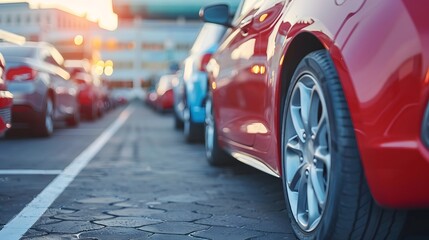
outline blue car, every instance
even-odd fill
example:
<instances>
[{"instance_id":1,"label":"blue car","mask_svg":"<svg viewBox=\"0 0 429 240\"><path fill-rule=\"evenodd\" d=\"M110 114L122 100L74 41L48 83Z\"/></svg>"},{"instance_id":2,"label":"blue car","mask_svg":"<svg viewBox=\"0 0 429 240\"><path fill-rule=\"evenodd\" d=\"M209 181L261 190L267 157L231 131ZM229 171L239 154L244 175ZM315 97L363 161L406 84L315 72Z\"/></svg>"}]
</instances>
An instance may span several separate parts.
<instances>
[{"instance_id":1,"label":"blue car","mask_svg":"<svg viewBox=\"0 0 429 240\"><path fill-rule=\"evenodd\" d=\"M222 38L226 30L224 26L206 23L202 28L196 39L194 44L190 51L190 55L185 59L183 69L178 74L178 82L174 86L173 90L174 94L174 104L175 126L178 129L183 128L185 138L188 142L203 141L204 137L205 103L208 79L205 69L212 55L218 49L218 44Z\"/></svg>"}]
</instances>

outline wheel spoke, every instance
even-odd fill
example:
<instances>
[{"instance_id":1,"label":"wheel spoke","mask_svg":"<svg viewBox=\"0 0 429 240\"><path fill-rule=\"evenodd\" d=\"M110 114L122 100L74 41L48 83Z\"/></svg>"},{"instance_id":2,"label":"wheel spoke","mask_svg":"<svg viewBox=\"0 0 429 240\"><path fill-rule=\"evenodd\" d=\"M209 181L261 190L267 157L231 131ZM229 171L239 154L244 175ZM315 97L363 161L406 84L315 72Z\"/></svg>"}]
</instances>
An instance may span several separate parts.
<instances>
[{"instance_id":1,"label":"wheel spoke","mask_svg":"<svg viewBox=\"0 0 429 240\"><path fill-rule=\"evenodd\" d=\"M326 169L330 169L330 164L331 160L330 153L328 152L326 147L319 146L318 148L317 146L314 156L318 162L321 161L322 163L326 168Z\"/></svg>"},{"instance_id":2,"label":"wheel spoke","mask_svg":"<svg viewBox=\"0 0 429 240\"><path fill-rule=\"evenodd\" d=\"M298 135L296 135L290 139L287 144L287 150L290 150L297 155L301 157L302 155L303 157L303 151L301 143L299 140L299 139Z\"/></svg>"},{"instance_id":3,"label":"wheel spoke","mask_svg":"<svg viewBox=\"0 0 429 240\"><path fill-rule=\"evenodd\" d=\"M307 197L308 217L308 228L311 228L313 224L320 216L318 199L315 193L314 188L314 187L311 181L308 181L307 186L307 193L306 191Z\"/></svg>"},{"instance_id":4,"label":"wheel spoke","mask_svg":"<svg viewBox=\"0 0 429 240\"><path fill-rule=\"evenodd\" d=\"M313 168L310 174L310 180L313 192L314 192L317 202L318 206L322 209L324 208L326 196L326 190L325 183L323 177L323 169Z\"/></svg>"},{"instance_id":5,"label":"wheel spoke","mask_svg":"<svg viewBox=\"0 0 429 240\"><path fill-rule=\"evenodd\" d=\"M291 106L290 110L291 112L292 125L293 125L295 132L298 136L301 142L304 142L303 134L305 131L304 124L300 111L300 107L295 106Z\"/></svg>"},{"instance_id":6,"label":"wheel spoke","mask_svg":"<svg viewBox=\"0 0 429 240\"><path fill-rule=\"evenodd\" d=\"M304 168L306 165L306 163L301 163L303 164L300 164L293 175L293 176L290 182L288 183L289 185L290 190L294 191L298 191L297 186L298 188L298 183L300 184L302 183L304 178L305 178L304 173Z\"/></svg>"},{"instance_id":7,"label":"wheel spoke","mask_svg":"<svg viewBox=\"0 0 429 240\"><path fill-rule=\"evenodd\" d=\"M315 144L320 145L326 146L327 144L328 139L327 138L328 134L327 130L328 126L327 125L327 121L325 113L322 113L321 119L319 121L317 125L317 126L312 128L312 132L315 137Z\"/></svg>"},{"instance_id":8,"label":"wheel spoke","mask_svg":"<svg viewBox=\"0 0 429 240\"><path fill-rule=\"evenodd\" d=\"M298 86L300 94L300 100L301 114L302 120L305 126L308 124L310 112L311 104L311 99L312 89L308 87L304 84L300 82L299 81Z\"/></svg>"},{"instance_id":9,"label":"wheel spoke","mask_svg":"<svg viewBox=\"0 0 429 240\"><path fill-rule=\"evenodd\" d=\"M307 211L307 180L305 177L299 182L298 189L297 210L297 214L302 216L305 219L306 219ZM302 218L301 222L304 226L305 225L305 221L304 219L304 222Z\"/></svg>"},{"instance_id":10,"label":"wheel spoke","mask_svg":"<svg viewBox=\"0 0 429 240\"><path fill-rule=\"evenodd\" d=\"M314 85L311 91L310 102L309 114L309 118L308 122L309 128L313 130L314 128L318 129L319 116L319 112L321 104L320 101L320 97L317 91L316 85L315 87ZM314 135L314 133L316 132L312 131Z\"/></svg>"}]
</instances>

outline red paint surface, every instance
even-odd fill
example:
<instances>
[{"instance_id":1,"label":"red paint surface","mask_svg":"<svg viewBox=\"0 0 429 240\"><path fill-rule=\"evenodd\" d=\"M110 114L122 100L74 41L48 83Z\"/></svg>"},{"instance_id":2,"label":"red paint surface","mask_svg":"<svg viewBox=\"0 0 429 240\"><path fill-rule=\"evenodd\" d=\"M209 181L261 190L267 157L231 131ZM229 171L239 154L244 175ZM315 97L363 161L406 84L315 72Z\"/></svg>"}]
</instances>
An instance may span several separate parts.
<instances>
[{"instance_id":1,"label":"red paint surface","mask_svg":"<svg viewBox=\"0 0 429 240\"><path fill-rule=\"evenodd\" d=\"M232 28L221 45L218 52L214 54L210 69L211 81L216 81L216 88L213 92L215 114L221 146L251 155L262 160L274 171L281 174L280 147L282 87L289 80L281 76L282 72L290 66L286 65L282 68L282 62L287 63L293 56L288 54L292 51L293 41L305 35L314 38L330 53L338 72L351 115L366 177L375 200L382 205L392 207L429 207L429 151L421 142L420 134L423 116L429 97L429 23L426 16L429 4L426 0L349 0L340 5L333 1L288 1L275 0L263 2L260 8L251 11L248 15L243 17L245 23ZM252 69L256 65L265 68L264 72L255 73ZM263 14L268 15L261 21Z\"/></svg>"}]
</instances>

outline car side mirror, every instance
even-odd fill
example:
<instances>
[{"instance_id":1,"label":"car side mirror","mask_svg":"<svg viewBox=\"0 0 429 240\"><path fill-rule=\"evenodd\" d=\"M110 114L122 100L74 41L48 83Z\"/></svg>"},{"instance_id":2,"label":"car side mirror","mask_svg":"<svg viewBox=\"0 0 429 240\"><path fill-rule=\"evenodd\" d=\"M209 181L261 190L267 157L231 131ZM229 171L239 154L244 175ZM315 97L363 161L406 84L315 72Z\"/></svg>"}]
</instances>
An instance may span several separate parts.
<instances>
[{"instance_id":1,"label":"car side mirror","mask_svg":"<svg viewBox=\"0 0 429 240\"><path fill-rule=\"evenodd\" d=\"M229 11L229 6L226 4L217 4L215 5L206 6L200 10L200 16L203 20L204 22L213 23L221 25L228 27L232 27L231 22Z\"/></svg>"}]
</instances>

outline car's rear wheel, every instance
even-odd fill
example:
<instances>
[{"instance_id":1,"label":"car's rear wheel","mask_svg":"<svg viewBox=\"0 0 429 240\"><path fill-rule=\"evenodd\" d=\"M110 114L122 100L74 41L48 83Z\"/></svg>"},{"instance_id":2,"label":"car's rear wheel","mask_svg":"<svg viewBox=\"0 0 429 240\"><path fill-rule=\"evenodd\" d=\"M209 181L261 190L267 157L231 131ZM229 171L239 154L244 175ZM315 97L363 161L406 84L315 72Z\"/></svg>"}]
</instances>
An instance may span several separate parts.
<instances>
[{"instance_id":1,"label":"car's rear wheel","mask_svg":"<svg viewBox=\"0 0 429 240\"><path fill-rule=\"evenodd\" d=\"M199 124L192 121L191 111L189 106L186 103L184 110L184 122L183 120L184 125L183 129L186 141L189 142L195 142L200 141L202 140L203 132L203 128L202 124Z\"/></svg>"},{"instance_id":2,"label":"car's rear wheel","mask_svg":"<svg viewBox=\"0 0 429 240\"><path fill-rule=\"evenodd\" d=\"M80 114L79 107L77 107L76 106L75 110L72 115L67 118L66 121L67 125L73 127L75 127L79 125L80 121ZM78 106L78 104L76 105Z\"/></svg>"},{"instance_id":3,"label":"car's rear wheel","mask_svg":"<svg viewBox=\"0 0 429 240\"><path fill-rule=\"evenodd\" d=\"M174 128L177 130L182 129L184 128L184 124L182 120L179 117L176 111L174 111Z\"/></svg>"},{"instance_id":4,"label":"car's rear wheel","mask_svg":"<svg viewBox=\"0 0 429 240\"><path fill-rule=\"evenodd\" d=\"M103 107L98 104L97 105L97 118L102 118L104 114L104 110Z\"/></svg>"},{"instance_id":5,"label":"car's rear wheel","mask_svg":"<svg viewBox=\"0 0 429 240\"><path fill-rule=\"evenodd\" d=\"M54 130L54 123L53 119L54 109L54 104L51 98L47 97L45 102L44 104L44 108L42 112L39 116L37 120L35 130L34 132L36 136L43 137L47 137L51 136Z\"/></svg>"},{"instance_id":6,"label":"car's rear wheel","mask_svg":"<svg viewBox=\"0 0 429 240\"><path fill-rule=\"evenodd\" d=\"M213 166L220 166L227 165L231 162L231 158L219 145L217 135L216 126L214 118L212 99L211 96L207 96L205 111L206 109L205 119L205 143L206 157L209 164Z\"/></svg>"},{"instance_id":7,"label":"car's rear wheel","mask_svg":"<svg viewBox=\"0 0 429 240\"><path fill-rule=\"evenodd\" d=\"M289 217L296 235L301 239L394 239L398 238L405 219L405 212L385 209L376 204L371 195L365 179L355 138L353 126L348 108L339 79L331 59L327 51L321 50L309 54L299 64L293 76L284 105L282 125L282 158L283 184Z\"/></svg>"},{"instance_id":8,"label":"car's rear wheel","mask_svg":"<svg viewBox=\"0 0 429 240\"><path fill-rule=\"evenodd\" d=\"M91 121L95 121L98 117L98 112L96 104L93 102L88 110L87 115L89 120Z\"/></svg>"}]
</instances>

